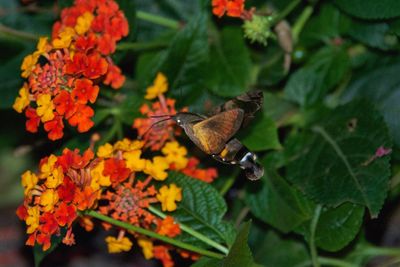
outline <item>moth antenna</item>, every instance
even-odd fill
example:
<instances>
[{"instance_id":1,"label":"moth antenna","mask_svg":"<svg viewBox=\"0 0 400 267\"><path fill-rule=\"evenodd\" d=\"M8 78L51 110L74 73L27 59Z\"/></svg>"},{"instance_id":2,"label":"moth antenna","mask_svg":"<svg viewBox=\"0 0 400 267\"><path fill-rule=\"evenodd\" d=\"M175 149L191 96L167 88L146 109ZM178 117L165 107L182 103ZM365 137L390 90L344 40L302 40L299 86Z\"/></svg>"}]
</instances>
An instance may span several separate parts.
<instances>
[{"instance_id":1,"label":"moth antenna","mask_svg":"<svg viewBox=\"0 0 400 267\"><path fill-rule=\"evenodd\" d=\"M148 117L152 118L156 118L169 117L171 118L173 116L169 114L164 114L166 115L152 115Z\"/></svg>"},{"instance_id":2,"label":"moth antenna","mask_svg":"<svg viewBox=\"0 0 400 267\"><path fill-rule=\"evenodd\" d=\"M154 123L146 130L144 134L138 137L139 141L140 140L147 135L152 128L156 125L162 122L167 121L171 119L171 116L169 115L165 115L163 116L159 116L157 117L162 117L169 116L168 118L160 120ZM152 117L151 115L150 117ZM155 116L154 118L156 118Z\"/></svg>"}]
</instances>

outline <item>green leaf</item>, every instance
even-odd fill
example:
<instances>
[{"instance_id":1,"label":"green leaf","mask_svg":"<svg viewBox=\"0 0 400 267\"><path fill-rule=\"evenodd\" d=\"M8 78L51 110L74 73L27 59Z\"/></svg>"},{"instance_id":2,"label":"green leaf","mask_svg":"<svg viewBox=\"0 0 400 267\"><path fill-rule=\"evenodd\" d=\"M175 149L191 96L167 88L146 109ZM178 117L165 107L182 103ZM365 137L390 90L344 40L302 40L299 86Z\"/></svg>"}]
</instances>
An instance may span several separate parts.
<instances>
[{"instance_id":1,"label":"green leaf","mask_svg":"<svg viewBox=\"0 0 400 267\"><path fill-rule=\"evenodd\" d=\"M374 48L378 48L384 50L395 49L398 43L398 39L395 35L391 35L389 25L383 22L370 22L358 20L353 20L352 24L348 33L352 38L358 41Z\"/></svg>"},{"instance_id":2,"label":"green leaf","mask_svg":"<svg viewBox=\"0 0 400 267\"><path fill-rule=\"evenodd\" d=\"M321 100L331 88L337 85L344 77L350 68L350 62L346 50L342 47L327 46L319 50L310 60L305 67L299 69L290 77L285 87L284 91L287 98L303 106L309 106L314 104Z\"/></svg>"},{"instance_id":3,"label":"green leaf","mask_svg":"<svg viewBox=\"0 0 400 267\"><path fill-rule=\"evenodd\" d=\"M363 97L368 99L375 104L378 109L382 114L390 130L396 145L400 147L400 133L399 129L400 125L398 117L400 113L400 107L398 104L400 100L400 63L395 64L385 65L378 65L370 71L362 72L361 75L355 77L342 96L342 102L348 102L355 98Z\"/></svg>"},{"instance_id":4,"label":"green leaf","mask_svg":"<svg viewBox=\"0 0 400 267\"><path fill-rule=\"evenodd\" d=\"M200 13L191 20L182 30L177 33L175 37L171 42L167 50L156 56L152 56L153 60L151 64L147 64L147 73L142 72L141 76L145 79L140 82L143 87L150 85L155 77L157 72L162 72L167 76L169 85L169 92L175 99L179 99L180 106L189 105L196 102L202 94L201 88L204 88L206 75L204 73L208 59L207 23L205 14Z\"/></svg>"},{"instance_id":5,"label":"green leaf","mask_svg":"<svg viewBox=\"0 0 400 267\"><path fill-rule=\"evenodd\" d=\"M210 61L207 73L207 86L212 92L220 96L236 96L247 91L250 82L251 66L250 56L247 48L244 42L243 35L241 29L232 27L226 27L219 34L214 31L212 37L210 51Z\"/></svg>"},{"instance_id":6,"label":"green leaf","mask_svg":"<svg viewBox=\"0 0 400 267\"><path fill-rule=\"evenodd\" d=\"M304 243L300 242L292 237L291 239L281 237L275 232L271 230L266 231L264 228L257 224L253 224L249 236L249 242L256 262L260 263L266 267L282 267L305 266L304 263L310 261L307 249Z\"/></svg>"},{"instance_id":7,"label":"green leaf","mask_svg":"<svg viewBox=\"0 0 400 267\"><path fill-rule=\"evenodd\" d=\"M336 208L324 208L320 216L315 233L315 241L317 246L325 250L334 252L343 248L351 242L357 235L360 229L363 219L364 211L364 207L350 203L345 203ZM310 227L311 219L305 223L297 230L305 236L306 240L310 240Z\"/></svg>"},{"instance_id":8,"label":"green leaf","mask_svg":"<svg viewBox=\"0 0 400 267\"><path fill-rule=\"evenodd\" d=\"M245 267L243 266L250 267L261 267L261 265L255 263L249 246L248 245L248 237L251 223L247 222L242 225L240 230L232 247L227 257L222 260L220 260L205 258L200 259L197 263L193 264L192 267Z\"/></svg>"},{"instance_id":9,"label":"green leaf","mask_svg":"<svg viewBox=\"0 0 400 267\"><path fill-rule=\"evenodd\" d=\"M348 13L354 16L365 19L380 19L391 18L400 16L400 2L396 0L378 0L380 1L372 0L350 0L352 1L344 0L334 0L335 4L339 6L343 10Z\"/></svg>"},{"instance_id":10,"label":"green leaf","mask_svg":"<svg viewBox=\"0 0 400 267\"><path fill-rule=\"evenodd\" d=\"M342 35L348 31L350 25L350 21L349 17L342 12L335 6L328 2L323 2L320 10L316 11L318 13L310 18L310 20L306 23L303 31L301 32L299 40L302 45L307 46L314 46L320 44L329 42L332 39L338 37Z\"/></svg>"},{"instance_id":11,"label":"green leaf","mask_svg":"<svg viewBox=\"0 0 400 267\"><path fill-rule=\"evenodd\" d=\"M245 199L252 213L259 219L286 233L291 231L306 221L310 219L312 215L312 211L310 206L312 203L305 198L301 193L292 187L281 177L276 172L266 169L266 173L262 179L253 183L248 183L246 190L246 197ZM265 167L266 165L265 158L262 162Z\"/></svg>"},{"instance_id":12,"label":"green leaf","mask_svg":"<svg viewBox=\"0 0 400 267\"><path fill-rule=\"evenodd\" d=\"M60 229L60 235L52 235L51 240L51 245L49 249L45 251L43 251L42 246L41 246L37 244L33 247L34 261L35 267L39 267L42 260L59 246L66 233L67 229L65 227Z\"/></svg>"},{"instance_id":13,"label":"green leaf","mask_svg":"<svg viewBox=\"0 0 400 267\"><path fill-rule=\"evenodd\" d=\"M215 188L211 185L191 177L188 177L180 173L169 173L168 182L173 183L182 188L183 200L179 202L177 210L173 214L174 218L178 221L201 233L211 239L219 243L224 243L231 245L235 235L235 231L232 224L227 222L222 219L227 210L225 201ZM186 233L183 233L177 237L181 241L202 247L206 247L204 243L196 238Z\"/></svg>"},{"instance_id":14,"label":"green leaf","mask_svg":"<svg viewBox=\"0 0 400 267\"><path fill-rule=\"evenodd\" d=\"M306 131L292 136L285 145L285 153L287 158L291 160L287 166L287 179L293 183L305 193L319 203L330 206L337 206L348 201L366 206L373 217L377 216L382 206L388 190L388 181L390 174L389 155L379 158L374 158L376 152L379 147L391 148L392 144L385 124L380 115L368 101L356 101L346 105L340 106L323 116Z\"/></svg>"},{"instance_id":15,"label":"green leaf","mask_svg":"<svg viewBox=\"0 0 400 267\"><path fill-rule=\"evenodd\" d=\"M277 128L273 120L269 117L265 115L261 115L257 119L253 121L246 131L247 132L239 137L239 138L245 146L246 146L251 150L256 151L260 151L270 149L280 149L281 145L279 141L278 136Z\"/></svg>"},{"instance_id":16,"label":"green leaf","mask_svg":"<svg viewBox=\"0 0 400 267\"><path fill-rule=\"evenodd\" d=\"M245 266L252 267L260 267L260 265L255 263L249 246L248 245L248 238L250 230L251 222L245 222L241 227L234 243L229 252L228 256L224 260L223 266L236 267L241 267Z\"/></svg>"}]
</instances>

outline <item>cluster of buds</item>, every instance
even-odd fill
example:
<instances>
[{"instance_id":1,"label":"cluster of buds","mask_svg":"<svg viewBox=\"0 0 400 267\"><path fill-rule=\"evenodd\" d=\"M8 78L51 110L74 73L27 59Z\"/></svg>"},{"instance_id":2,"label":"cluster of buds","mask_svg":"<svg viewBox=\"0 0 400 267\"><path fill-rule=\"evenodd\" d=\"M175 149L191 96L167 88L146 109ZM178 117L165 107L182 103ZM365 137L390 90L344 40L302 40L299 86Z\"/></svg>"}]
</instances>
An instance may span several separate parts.
<instances>
[{"instance_id":1,"label":"cluster of buds","mask_svg":"<svg viewBox=\"0 0 400 267\"><path fill-rule=\"evenodd\" d=\"M129 29L127 20L115 1L111 0L96 1L92 0L76 0L74 6L61 10L61 20L54 24L51 41L44 37L40 38L35 52L24 59L21 68L22 72L21 76L27 79L20 90L13 107L19 113L25 113L27 118L26 129L30 132L37 132L40 123L44 123L44 128L48 133L48 138L54 141L63 137L64 119L72 126L77 128L78 132L87 132L93 125L94 110L87 104L96 102L99 92L99 82L118 90L123 84L125 79L120 70L113 62L110 56L116 49L116 42L128 34Z\"/></svg>"}]
</instances>

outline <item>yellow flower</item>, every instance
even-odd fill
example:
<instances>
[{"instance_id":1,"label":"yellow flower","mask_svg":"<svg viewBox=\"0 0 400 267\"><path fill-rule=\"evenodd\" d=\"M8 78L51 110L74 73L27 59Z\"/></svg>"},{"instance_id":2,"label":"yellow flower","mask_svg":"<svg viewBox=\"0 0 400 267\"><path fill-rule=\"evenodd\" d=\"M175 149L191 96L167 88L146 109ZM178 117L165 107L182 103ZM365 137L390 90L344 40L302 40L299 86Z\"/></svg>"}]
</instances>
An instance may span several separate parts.
<instances>
[{"instance_id":1,"label":"yellow flower","mask_svg":"<svg viewBox=\"0 0 400 267\"><path fill-rule=\"evenodd\" d=\"M19 95L16 99L13 105L13 109L17 111L18 113L22 113L24 109L28 106L30 102L29 95L29 89L24 86L19 91Z\"/></svg>"},{"instance_id":2,"label":"yellow flower","mask_svg":"<svg viewBox=\"0 0 400 267\"><path fill-rule=\"evenodd\" d=\"M168 175L169 174L165 171L169 168L169 165L167 161L164 157L158 156L157 156L153 158L153 162L149 160L146 160L145 168L144 169L144 173L151 175L154 179L161 181L166 179Z\"/></svg>"},{"instance_id":3,"label":"yellow flower","mask_svg":"<svg viewBox=\"0 0 400 267\"><path fill-rule=\"evenodd\" d=\"M109 253L119 253L124 251L128 251L130 250L132 246L132 242L128 239L130 238L125 237L117 239L115 237L109 236L105 238L105 240L107 244Z\"/></svg>"},{"instance_id":4,"label":"yellow flower","mask_svg":"<svg viewBox=\"0 0 400 267\"><path fill-rule=\"evenodd\" d=\"M182 199L182 190L174 184L170 184L169 188L165 185L160 188L159 193L156 197L161 203L163 212L164 211L172 211L176 210L177 206L175 202L177 201L181 201Z\"/></svg>"},{"instance_id":5,"label":"yellow flower","mask_svg":"<svg viewBox=\"0 0 400 267\"><path fill-rule=\"evenodd\" d=\"M53 189L48 189L44 191L40 197L40 205L43 206L43 210L46 211L44 212L53 210L54 206L58 201L59 198L57 192Z\"/></svg>"},{"instance_id":6,"label":"yellow flower","mask_svg":"<svg viewBox=\"0 0 400 267\"><path fill-rule=\"evenodd\" d=\"M112 156L113 152L113 146L111 144L107 143L99 147L97 153L97 157L99 157L108 158Z\"/></svg>"},{"instance_id":7,"label":"yellow flower","mask_svg":"<svg viewBox=\"0 0 400 267\"><path fill-rule=\"evenodd\" d=\"M168 83L167 79L165 75L161 73L158 73L154 81L153 85L148 87L146 93L145 99L146 99L150 100L155 98L159 95L167 91L168 87Z\"/></svg>"},{"instance_id":8,"label":"yellow flower","mask_svg":"<svg viewBox=\"0 0 400 267\"><path fill-rule=\"evenodd\" d=\"M93 14L89 12L85 12L85 13L77 18L77 22L75 27L75 31L80 35L82 35L88 31L94 18Z\"/></svg>"},{"instance_id":9,"label":"yellow flower","mask_svg":"<svg viewBox=\"0 0 400 267\"><path fill-rule=\"evenodd\" d=\"M52 169L51 175L47 176L47 178L45 184L47 188L57 188L63 181L64 176L63 171L61 166L57 168Z\"/></svg>"},{"instance_id":10,"label":"yellow flower","mask_svg":"<svg viewBox=\"0 0 400 267\"><path fill-rule=\"evenodd\" d=\"M21 77L26 78L30 75L36 64L39 57L39 55L35 54L30 54L25 57L22 63L21 68L22 72Z\"/></svg>"},{"instance_id":11,"label":"yellow flower","mask_svg":"<svg viewBox=\"0 0 400 267\"><path fill-rule=\"evenodd\" d=\"M173 163L176 169L179 170L185 168L188 162L188 159L186 158L187 152L186 148L182 146L181 147L177 141L173 141L165 144L166 145L162 148L162 152L165 156L166 154L166 159L170 165L171 164Z\"/></svg>"},{"instance_id":12,"label":"yellow flower","mask_svg":"<svg viewBox=\"0 0 400 267\"><path fill-rule=\"evenodd\" d=\"M43 94L39 96L37 100L37 104L38 106L36 110L38 116L41 117L41 120L43 123L51 120L54 118L54 112L53 114L54 106L54 105L51 99L51 98L50 94Z\"/></svg>"},{"instance_id":13,"label":"yellow flower","mask_svg":"<svg viewBox=\"0 0 400 267\"><path fill-rule=\"evenodd\" d=\"M125 158L126 167L130 169L132 171L143 171L146 165L146 160L140 158L142 151L140 150L134 150L132 151L124 152L123 155L124 160Z\"/></svg>"},{"instance_id":14,"label":"yellow flower","mask_svg":"<svg viewBox=\"0 0 400 267\"><path fill-rule=\"evenodd\" d=\"M36 50L34 54L37 55L41 55L47 52L49 47L48 42L47 43L48 38L46 37L40 37L39 41L37 45L37 52Z\"/></svg>"},{"instance_id":15,"label":"yellow flower","mask_svg":"<svg viewBox=\"0 0 400 267\"><path fill-rule=\"evenodd\" d=\"M154 257L153 254L153 242L150 240L146 238L138 238L138 244L142 249L142 251L144 255L145 259L150 259Z\"/></svg>"},{"instance_id":16,"label":"yellow flower","mask_svg":"<svg viewBox=\"0 0 400 267\"><path fill-rule=\"evenodd\" d=\"M34 206L32 207L28 207L27 211L28 215L28 216L26 219L27 231L26 229L27 234L31 234L32 233L37 229L39 225L39 221L40 211L38 206Z\"/></svg>"},{"instance_id":17,"label":"yellow flower","mask_svg":"<svg viewBox=\"0 0 400 267\"><path fill-rule=\"evenodd\" d=\"M54 155L52 154L48 157L47 162L43 163L40 168L40 173L39 177L43 179L43 178L47 178L48 176L52 175L52 174L54 167L54 166L57 161L57 157Z\"/></svg>"},{"instance_id":18,"label":"yellow flower","mask_svg":"<svg viewBox=\"0 0 400 267\"><path fill-rule=\"evenodd\" d=\"M33 173L31 171L27 171L22 174L22 185L24 188L24 194L27 195L27 194L31 189L35 187L38 181L38 177Z\"/></svg>"},{"instance_id":19,"label":"yellow flower","mask_svg":"<svg viewBox=\"0 0 400 267\"><path fill-rule=\"evenodd\" d=\"M75 33L74 29L70 27L66 27L65 29L58 34L60 38L54 39L52 43L54 48L58 49L61 48L67 48L70 46L72 39L75 34Z\"/></svg>"},{"instance_id":20,"label":"yellow flower","mask_svg":"<svg viewBox=\"0 0 400 267\"><path fill-rule=\"evenodd\" d=\"M92 178L90 186L94 191L96 191L100 189L100 186L109 186L111 185L110 176L104 176L103 174L104 166L104 162L102 159L91 171L91 176Z\"/></svg>"}]
</instances>

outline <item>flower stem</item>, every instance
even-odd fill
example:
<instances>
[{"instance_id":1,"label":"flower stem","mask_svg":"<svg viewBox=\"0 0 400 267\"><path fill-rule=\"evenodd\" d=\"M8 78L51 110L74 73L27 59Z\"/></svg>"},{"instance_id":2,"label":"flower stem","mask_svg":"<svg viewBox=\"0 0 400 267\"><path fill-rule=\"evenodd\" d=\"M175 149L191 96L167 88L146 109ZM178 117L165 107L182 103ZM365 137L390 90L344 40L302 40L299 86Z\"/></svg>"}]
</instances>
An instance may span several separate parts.
<instances>
[{"instance_id":1,"label":"flower stem","mask_svg":"<svg viewBox=\"0 0 400 267\"><path fill-rule=\"evenodd\" d=\"M198 232L186 225L178 222L180 226L181 229L187 233L193 236L207 244L217 249L223 253L227 255L229 251L228 248L227 248L216 242L210 239L202 234ZM162 218L166 218L164 217L168 216L159 210L151 206L149 206L149 210L156 215Z\"/></svg>"},{"instance_id":2,"label":"flower stem","mask_svg":"<svg viewBox=\"0 0 400 267\"><path fill-rule=\"evenodd\" d=\"M309 245L313 267L320 267L320 263L319 263L317 251L315 243L315 234L318 222L322 209L322 205L317 205L314 212L314 215L311 222L310 227L310 238Z\"/></svg>"},{"instance_id":3,"label":"flower stem","mask_svg":"<svg viewBox=\"0 0 400 267\"><path fill-rule=\"evenodd\" d=\"M176 21L171 19L166 18L156 15L142 11L137 11L136 14L137 18L142 20L150 22L173 29L178 29L180 25L179 22Z\"/></svg>"},{"instance_id":4,"label":"flower stem","mask_svg":"<svg viewBox=\"0 0 400 267\"><path fill-rule=\"evenodd\" d=\"M150 42L146 43L136 42L123 42L117 45L117 50L124 51L128 50L137 51L150 50L164 48L168 46L168 43L166 42L162 42L159 41L155 42Z\"/></svg>"},{"instance_id":5,"label":"flower stem","mask_svg":"<svg viewBox=\"0 0 400 267\"><path fill-rule=\"evenodd\" d=\"M359 266L342 260L331 258L323 257L319 257L318 259L320 263L324 265L324 266L328 266L345 267L355 267Z\"/></svg>"},{"instance_id":6,"label":"flower stem","mask_svg":"<svg viewBox=\"0 0 400 267\"><path fill-rule=\"evenodd\" d=\"M185 243L181 241L177 240L161 235L149 230L136 226L132 225L128 223L119 221L112 218L104 215L92 210L85 212L84 214L112 224L125 229L131 231L145 235L149 237L155 238L162 241L183 249L187 250L206 256L218 259L224 258L224 255L207 250Z\"/></svg>"},{"instance_id":7,"label":"flower stem","mask_svg":"<svg viewBox=\"0 0 400 267\"><path fill-rule=\"evenodd\" d=\"M6 26L0 23L0 33L4 34L7 36L13 37L21 39L30 41L34 41L34 42L38 41L39 37L33 34L22 31L16 30Z\"/></svg>"},{"instance_id":8,"label":"flower stem","mask_svg":"<svg viewBox=\"0 0 400 267\"><path fill-rule=\"evenodd\" d=\"M285 9L284 9L280 12L273 18L272 25L274 25L278 22L283 19L294 10L297 6L297 5L301 3L301 0L294 0L286 6Z\"/></svg>"},{"instance_id":9,"label":"flower stem","mask_svg":"<svg viewBox=\"0 0 400 267\"><path fill-rule=\"evenodd\" d=\"M294 24L294 25L292 29L292 34L294 42L295 43L297 43L299 36L305 24L311 16L313 11L314 10L312 6L307 6L302 12Z\"/></svg>"}]
</instances>

